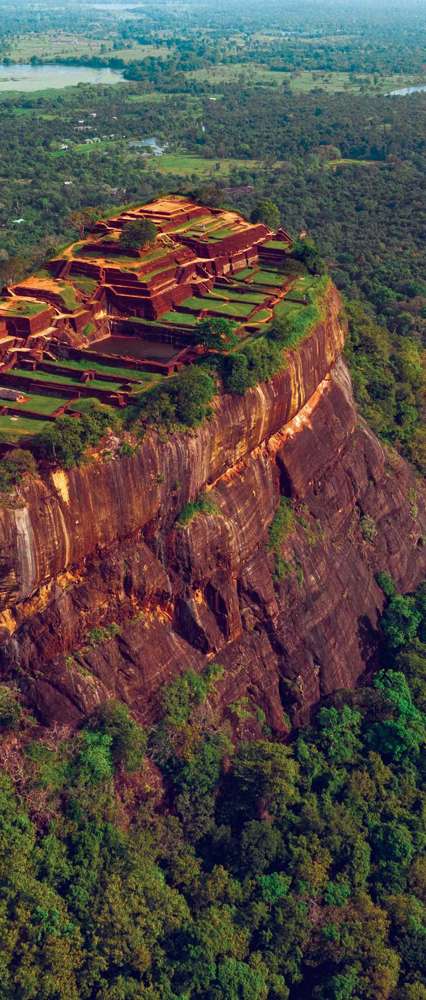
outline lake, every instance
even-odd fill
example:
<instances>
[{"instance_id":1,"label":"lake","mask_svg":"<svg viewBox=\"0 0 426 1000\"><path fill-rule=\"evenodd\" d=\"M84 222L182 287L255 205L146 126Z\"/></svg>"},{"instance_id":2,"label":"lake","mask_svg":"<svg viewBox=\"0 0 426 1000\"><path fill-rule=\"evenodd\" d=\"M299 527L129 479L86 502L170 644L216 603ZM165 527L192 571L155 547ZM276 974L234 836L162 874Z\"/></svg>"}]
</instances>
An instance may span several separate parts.
<instances>
[{"instance_id":1,"label":"lake","mask_svg":"<svg viewBox=\"0 0 426 1000\"><path fill-rule=\"evenodd\" d=\"M426 91L426 83L421 85L416 85L398 89L392 91L386 96L405 96L413 93Z\"/></svg>"},{"instance_id":2,"label":"lake","mask_svg":"<svg viewBox=\"0 0 426 1000\"><path fill-rule=\"evenodd\" d=\"M129 2L124 4L120 3L109 3L89 2L89 6L92 8L121 15L121 16L126 17L128 12L143 6L144 0L139 0L139 2L133 2L129 0Z\"/></svg>"},{"instance_id":3,"label":"lake","mask_svg":"<svg viewBox=\"0 0 426 1000\"><path fill-rule=\"evenodd\" d=\"M11 91L29 92L50 89L61 89L81 83L100 84L115 84L123 81L122 73L108 68L93 68L89 67L64 65L52 63L40 66L33 66L32 64L0 65L0 92Z\"/></svg>"}]
</instances>

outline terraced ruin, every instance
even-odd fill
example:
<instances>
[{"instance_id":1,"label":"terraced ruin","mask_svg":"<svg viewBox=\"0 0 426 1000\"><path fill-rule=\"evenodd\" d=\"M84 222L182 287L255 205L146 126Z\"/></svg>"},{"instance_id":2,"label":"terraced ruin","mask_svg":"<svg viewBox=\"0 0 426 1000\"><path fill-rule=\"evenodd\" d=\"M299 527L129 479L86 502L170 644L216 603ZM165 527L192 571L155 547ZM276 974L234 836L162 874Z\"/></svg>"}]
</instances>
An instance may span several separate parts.
<instances>
[{"instance_id":1,"label":"terraced ruin","mask_svg":"<svg viewBox=\"0 0 426 1000\"><path fill-rule=\"evenodd\" d=\"M204 207L183 197L169 196L95 224L90 235L66 248L38 273L5 289L0 302L0 432L3 443L15 443L40 432L45 423L64 413L77 413L88 397L113 406L125 407L132 398L199 357L198 323L207 317L224 318L233 322L239 345L259 336L278 308L303 306L305 277L296 276L289 260L291 240L283 228L274 233L263 223L249 223L236 212ZM145 247L127 248L121 238L126 225L148 219L156 226L156 239Z\"/></svg>"}]
</instances>

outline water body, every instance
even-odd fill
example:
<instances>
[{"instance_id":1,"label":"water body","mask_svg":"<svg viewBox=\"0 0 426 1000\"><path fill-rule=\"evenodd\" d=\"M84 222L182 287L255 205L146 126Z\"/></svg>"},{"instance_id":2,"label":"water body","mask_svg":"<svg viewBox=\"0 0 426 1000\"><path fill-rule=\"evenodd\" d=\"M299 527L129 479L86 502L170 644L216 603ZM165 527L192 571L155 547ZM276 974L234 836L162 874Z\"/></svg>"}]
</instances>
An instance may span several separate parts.
<instances>
[{"instance_id":1,"label":"water body","mask_svg":"<svg viewBox=\"0 0 426 1000\"><path fill-rule=\"evenodd\" d=\"M92 8L108 12L110 11L123 16L126 16L128 11L132 11L144 5L144 0L140 0L140 2L128 2L124 4L112 2L113 3L107 3L89 2L89 6Z\"/></svg>"},{"instance_id":2,"label":"water body","mask_svg":"<svg viewBox=\"0 0 426 1000\"><path fill-rule=\"evenodd\" d=\"M411 86L394 90L391 92L389 92L387 96L406 96L418 92L422 92L426 91L426 84Z\"/></svg>"},{"instance_id":3,"label":"water body","mask_svg":"<svg viewBox=\"0 0 426 1000\"><path fill-rule=\"evenodd\" d=\"M140 16L143 10L144 3L126 3L124 6L119 3L113 3L109 4L105 3L89 2L89 8L95 12L99 12L104 15L108 16L109 14L111 19L115 18L116 20L123 19L125 20L136 19Z\"/></svg>"},{"instance_id":4,"label":"water body","mask_svg":"<svg viewBox=\"0 0 426 1000\"><path fill-rule=\"evenodd\" d=\"M155 360L168 361L178 353L182 348L178 345L174 345L157 341L147 340L135 335L136 336L113 336L91 343L90 348L93 350L106 355L137 358L138 359Z\"/></svg>"},{"instance_id":5,"label":"water body","mask_svg":"<svg viewBox=\"0 0 426 1000\"><path fill-rule=\"evenodd\" d=\"M81 66L72 66L53 63L34 67L32 64L0 65L0 92L15 91L30 92L48 89L61 89L81 83L100 84L116 84L123 80L122 73L108 68L96 68Z\"/></svg>"}]
</instances>

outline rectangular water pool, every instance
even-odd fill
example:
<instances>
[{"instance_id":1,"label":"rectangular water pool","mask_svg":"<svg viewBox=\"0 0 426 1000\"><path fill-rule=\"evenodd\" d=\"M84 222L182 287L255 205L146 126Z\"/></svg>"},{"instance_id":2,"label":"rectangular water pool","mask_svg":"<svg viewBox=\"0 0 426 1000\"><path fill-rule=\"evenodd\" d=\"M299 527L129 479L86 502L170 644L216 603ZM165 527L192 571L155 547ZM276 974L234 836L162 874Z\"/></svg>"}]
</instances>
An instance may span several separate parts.
<instances>
[{"instance_id":1,"label":"rectangular water pool","mask_svg":"<svg viewBox=\"0 0 426 1000\"><path fill-rule=\"evenodd\" d=\"M114 336L91 343L90 349L99 353L119 357L163 361L167 362L179 353L182 349L182 345L171 344L158 341L145 339L134 336L129 337Z\"/></svg>"}]
</instances>

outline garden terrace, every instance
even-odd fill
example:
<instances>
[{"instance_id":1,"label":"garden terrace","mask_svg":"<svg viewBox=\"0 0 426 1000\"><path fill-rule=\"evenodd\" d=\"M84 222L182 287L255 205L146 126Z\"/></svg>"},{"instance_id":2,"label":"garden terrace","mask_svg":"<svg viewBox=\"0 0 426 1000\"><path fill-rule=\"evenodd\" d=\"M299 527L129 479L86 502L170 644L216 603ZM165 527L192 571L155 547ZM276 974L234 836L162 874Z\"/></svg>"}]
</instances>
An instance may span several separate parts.
<instances>
[{"instance_id":1,"label":"garden terrace","mask_svg":"<svg viewBox=\"0 0 426 1000\"><path fill-rule=\"evenodd\" d=\"M89 235L65 248L39 272L9 288L0 304L0 344L3 359L2 378L6 386L22 390L28 397L17 414L25 413L25 429L29 434L33 421L53 420L63 407L77 409L80 401L91 399L123 407L134 396L196 359L198 338L198 322L206 317L230 319L241 343L258 336L295 280L287 264L291 242L284 229L274 233L262 223L251 224L236 212L199 205L183 196L166 196L146 205L128 207L114 217L97 222ZM155 224L157 235L149 245L128 249L120 245L122 229L129 223L148 219ZM10 399L2 409L3 418L9 417Z\"/></svg>"}]
</instances>

